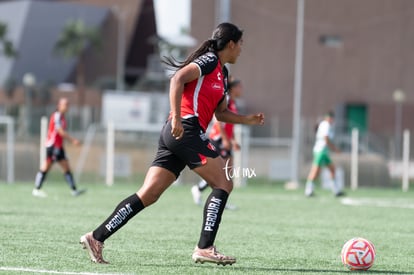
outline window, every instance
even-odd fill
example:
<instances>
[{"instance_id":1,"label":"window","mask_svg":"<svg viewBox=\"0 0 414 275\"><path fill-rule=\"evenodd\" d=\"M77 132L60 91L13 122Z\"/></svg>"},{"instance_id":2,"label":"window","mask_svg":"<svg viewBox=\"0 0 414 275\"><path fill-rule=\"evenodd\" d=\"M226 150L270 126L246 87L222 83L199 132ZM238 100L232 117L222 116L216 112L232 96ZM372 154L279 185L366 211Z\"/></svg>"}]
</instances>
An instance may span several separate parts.
<instances>
[{"instance_id":1,"label":"window","mask_svg":"<svg viewBox=\"0 0 414 275\"><path fill-rule=\"evenodd\" d=\"M319 42L324 46L334 48L338 48L342 47L343 43L343 42L342 38L338 35L321 35L319 38Z\"/></svg>"}]
</instances>

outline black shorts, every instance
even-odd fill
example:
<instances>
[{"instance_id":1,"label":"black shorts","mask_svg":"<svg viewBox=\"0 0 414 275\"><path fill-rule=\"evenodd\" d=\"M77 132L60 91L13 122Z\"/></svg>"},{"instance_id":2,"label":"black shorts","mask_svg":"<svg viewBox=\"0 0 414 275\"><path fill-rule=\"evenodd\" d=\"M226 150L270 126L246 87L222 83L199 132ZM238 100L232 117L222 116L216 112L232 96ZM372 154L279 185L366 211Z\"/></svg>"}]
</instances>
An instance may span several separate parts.
<instances>
[{"instance_id":1,"label":"black shorts","mask_svg":"<svg viewBox=\"0 0 414 275\"><path fill-rule=\"evenodd\" d=\"M52 146L51 147L47 147L46 150L47 160L54 162L56 161L67 160L66 155L64 150L62 146L62 148L60 148Z\"/></svg>"},{"instance_id":2,"label":"black shorts","mask_svg":"<svg viewBox=\"0 0 414 275\"><path fill-rule=\"evenodd\" d=\"M155 166L162 167L174 173L177 178L186 165L191 169L198 167L206 163L207 157L214 158L219 156L215 148L211 143L200 126L197 118L194 118L188 119L182 119L182 123L184 130L184 134L182 138L177 140L171 135L171 120L167 121L162 130L159 139L158 150L151 166Z\"/></svg>"},{"instance_id":3,"label":"black shorts","mask_svg":"<svg viewBox=\"0 0 414 275\"><path fill-rule=\"evenodd\" d=\"M228 150L223 147L222 138L220 138L216 140L211 140L211 142L216 148L216 149L219 153L222 158L226 159L232 156L232 149Z\"/></svg>"}]
</instances>

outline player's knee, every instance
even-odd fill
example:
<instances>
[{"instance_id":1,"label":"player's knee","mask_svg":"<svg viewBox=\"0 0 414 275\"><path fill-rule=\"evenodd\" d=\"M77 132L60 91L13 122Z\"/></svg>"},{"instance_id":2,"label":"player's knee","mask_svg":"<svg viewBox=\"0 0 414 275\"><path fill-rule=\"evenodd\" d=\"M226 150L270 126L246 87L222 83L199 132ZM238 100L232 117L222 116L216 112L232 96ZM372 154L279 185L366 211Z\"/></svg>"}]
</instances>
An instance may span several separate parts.
<instances>
[{"instance_id":1,"label":"player's knee","mask_svg":"<svg viewBox=\"0 0 414 275\"><path fill-rule=\"evenodd\" d=\"M154 192L150 192L146 191L148 192L137 192L137 194L141 200L145 207L151 206L150 205L155 203L160 198L160 194Z\"/></svg>"},{"instance_id":2,"label":"player's knee","mask_svg":"<svg viewBox=\"0 0 414 275\"><path fill-rule=\"evenodd\" d=\"M230 180L228 184L229 189L228 192L228 193L232 193L230 192L232 191L234 186L233 181Z\"/></svg>"}]
</instances>

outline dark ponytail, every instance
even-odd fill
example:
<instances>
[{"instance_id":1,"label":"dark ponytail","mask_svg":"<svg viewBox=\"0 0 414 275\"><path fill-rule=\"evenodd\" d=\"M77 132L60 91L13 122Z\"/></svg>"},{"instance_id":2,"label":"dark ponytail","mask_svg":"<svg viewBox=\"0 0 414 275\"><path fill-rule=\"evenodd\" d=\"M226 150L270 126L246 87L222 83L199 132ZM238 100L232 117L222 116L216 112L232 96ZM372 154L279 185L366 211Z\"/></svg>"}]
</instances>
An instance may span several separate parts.
<instances>
[{"instance_id":1,"label":"dark ponytail","mask_svg":"<svg viewBox=\"0 0 414 275\"><path fill-rule=\"evenodd\" d=\"M235 25L231 23L220 23L214 31L211 39L206 40L192 53L187 57L185 61L181 62L172 57L164 57L163 63L173 68L180 69L185 66L189 64L197 58L202 55L208 52L218 52L224 49L227 44L231 41L236 43L242 38L243 31Z\"/></svg>"}]
</instances>

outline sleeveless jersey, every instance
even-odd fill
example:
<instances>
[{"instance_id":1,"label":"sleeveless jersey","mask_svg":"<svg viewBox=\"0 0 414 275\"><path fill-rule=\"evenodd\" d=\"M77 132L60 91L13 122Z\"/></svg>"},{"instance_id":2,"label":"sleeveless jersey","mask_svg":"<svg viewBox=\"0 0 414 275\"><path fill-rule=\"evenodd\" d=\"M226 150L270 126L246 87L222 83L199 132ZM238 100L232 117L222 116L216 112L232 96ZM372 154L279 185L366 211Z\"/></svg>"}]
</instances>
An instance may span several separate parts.
<instances>
[{"instance_id":1,"label":"sleeveless jersey","mask_svg":"<svg viewBox=\"0 0 414 275\"><path fill-rule=\"evenodd\" d=\"M59 134L58 129L63 128L61 129L66 130L66 120L64 116L64 115L57 111L55 111L51 116L50 118L47 137L46 143L46 147L50 147L52 146L58 148L62 148L63 146L63 137Z\"/></svg>"}]
</instances>

